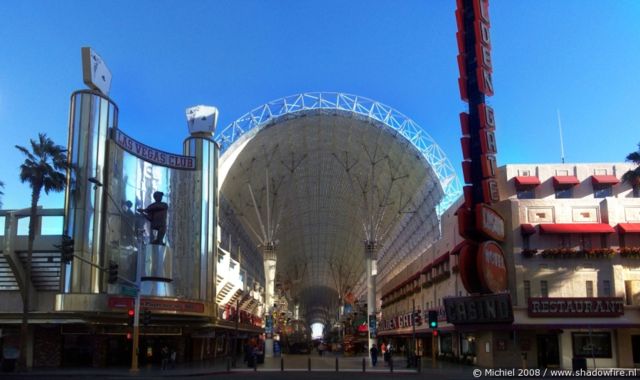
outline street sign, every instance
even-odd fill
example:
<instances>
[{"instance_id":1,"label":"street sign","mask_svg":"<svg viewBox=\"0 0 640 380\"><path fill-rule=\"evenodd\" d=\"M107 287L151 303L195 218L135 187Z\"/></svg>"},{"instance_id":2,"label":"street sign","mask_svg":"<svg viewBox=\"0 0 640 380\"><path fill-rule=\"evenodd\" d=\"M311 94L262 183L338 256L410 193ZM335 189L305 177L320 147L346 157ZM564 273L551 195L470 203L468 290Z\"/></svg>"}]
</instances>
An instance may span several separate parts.
<instances>
[{"instance_id":1,"label":"street sign","mask_svg":"<svg viewBox=\"0 0 640 380\"><path fill-rule=\"evenodd\" d=\"M137 288L131 286L121 285L120 294L135 297L137 294Z\"/></svg>"}]
</instances>

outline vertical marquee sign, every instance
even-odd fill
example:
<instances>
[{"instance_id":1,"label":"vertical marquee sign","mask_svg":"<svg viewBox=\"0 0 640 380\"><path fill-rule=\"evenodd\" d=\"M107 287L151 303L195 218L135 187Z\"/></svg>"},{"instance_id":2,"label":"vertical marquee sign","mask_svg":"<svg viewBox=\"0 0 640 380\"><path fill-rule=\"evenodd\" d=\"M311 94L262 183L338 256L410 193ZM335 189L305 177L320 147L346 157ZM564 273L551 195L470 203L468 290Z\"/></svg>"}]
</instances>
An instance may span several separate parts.
<instances>
[{"instance_id":1,"label":"vertical marquee sign","mask_svg":"<svg viewBox=\"0 0 640 380\"><path fill-rule=\"evenodd\" d=\"M459 52L457 59L460 73L459 84L461 98L469 104L469 110L460 114L462 134L461 142L463 154L462 168L465 183L464 190L464 203L458 211L459 232L466 241L465 248L460 251L460 270L463 283L468 292L474 294L498 293L508 290L506 265L502 249L496 241L504 240L504 222L502 216L490 206L499 200L498 184L495 178L497 146L495 136L495 119L493 109L485 103L485 98L493 95L493 90L490 27L488 0L457 0L456 18L458 30L456 35Z\"/></svg>"}]
</instances>

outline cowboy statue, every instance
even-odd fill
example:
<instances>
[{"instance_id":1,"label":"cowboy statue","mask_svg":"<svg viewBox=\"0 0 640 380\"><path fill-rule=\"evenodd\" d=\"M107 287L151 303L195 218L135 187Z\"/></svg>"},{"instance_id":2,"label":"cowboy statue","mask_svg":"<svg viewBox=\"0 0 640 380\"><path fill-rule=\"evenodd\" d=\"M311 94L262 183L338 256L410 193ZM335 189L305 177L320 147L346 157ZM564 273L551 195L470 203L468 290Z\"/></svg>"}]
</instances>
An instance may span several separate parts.
<instances>
[{"instance_id":1,"label":"cowboy statue","mask_svg":"<svg viewBox=\"0 0 640 380\"><path fill-rule=\"evenodd\" d=\"M164 245L164 238L166 231L167 221L166 223L168 208L168 204L161 201L164 193L157 191L152 194L155 201L143 209L140 208L136 210L145 216L150 222L151 229L156 231L156 235L154 240L149 244L155 244Z\"/></svg>"}]
</instances>

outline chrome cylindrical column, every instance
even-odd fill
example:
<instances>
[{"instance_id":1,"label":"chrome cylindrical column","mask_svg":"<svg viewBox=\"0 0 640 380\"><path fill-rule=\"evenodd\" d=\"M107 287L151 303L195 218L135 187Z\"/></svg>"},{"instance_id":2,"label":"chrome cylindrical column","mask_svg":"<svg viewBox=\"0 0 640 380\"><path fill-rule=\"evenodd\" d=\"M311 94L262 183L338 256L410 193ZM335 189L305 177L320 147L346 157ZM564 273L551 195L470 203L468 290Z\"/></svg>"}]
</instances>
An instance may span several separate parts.
<instances>
[{"instance_id":1,"label":"chrome cylindrical column","mask_svg":"<svg viewBox=\"0 0 640 380\"><path fill-rule=\"evenodd\" d=\"M198 282L200 291L199 298L214 303L216 296L216 273L218 206L218 185L217 176L219 147L210 135L193 134L184 141L182 154L195 157L196 161L196 172L193 185L193 216L196 228L193 234L194 239L198 239L196 265L199 269L193 272L200 278Z\"/></svg>"},{"instance_id":2,"label":"chrome cylindrical column","mask_svg":"<svg viewBox=\"0 0 640 380\"><path fill-rule=\"evenodd\" d=\"M93 177L102 183L106 183L109 128L117 128L118 108L110 99L91 90L82 90L72 93L69 124L68 157L74 169L68 173L65 195L65 230L74 240L75 254L99 266L104 265L103 249L104 243L103 229L108 188L104 187L94 188L87 180ZM102 289L102 274L98 269L76 259L72 263L65 266L62 280L64 292L85 293L99 293Z\"/></svg>"}]
</instances>

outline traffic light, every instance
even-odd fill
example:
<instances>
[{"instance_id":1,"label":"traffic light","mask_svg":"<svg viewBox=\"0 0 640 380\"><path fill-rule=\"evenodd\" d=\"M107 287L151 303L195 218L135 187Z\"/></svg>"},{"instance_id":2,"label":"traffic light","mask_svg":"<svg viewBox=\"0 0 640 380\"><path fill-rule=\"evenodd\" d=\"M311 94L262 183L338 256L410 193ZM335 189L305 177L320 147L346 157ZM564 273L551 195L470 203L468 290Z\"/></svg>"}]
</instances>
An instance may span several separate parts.
<instances>
[{"instance_id":1,"label":"traffic light","mask_svg":"<svg viewBox=\"0 0 640 380\"><path fill-rule=\"evenodd\" d=\"M135 313L134 309L129 309L128 312L128 324L129 326L133 326L134 325Z\"/></svg>"},{"instance_id":2,"label":"traffic light","mask_svg":"<svg viewBox=\"0 0 640 380\"><path fill-rule=\"evenodd\" d=\"M422 324L422 320L421 313L419 310L414 312L414 325L417 326L421 325Z\"/></svg>"},{"instance_id":3,"label":"traffic light","mask_svg":"<svg viewBox=\"0 0 640 380\"><path fill-rule=\"evenodd\" d=\"M54 247L58 248L61 254L61 261L64 263L68 263L72 261L74 256L74 239L65 234L61 236L61 245L54 245Z\"/></svg>"},{"instance_id":4,"label":"traffic light","mask_svg":"<svg viewBox=\"0 0 640 380\"><path fill-rule=\"evenodd\" d=\"M111 284L115 284L118 280L118 265L115 261L111 260L110 262L109 260L108 277L108 283Z\"/></svg>"},{"instance_id":5,"label":"traffic light","mask_svg":"<svg viewBox=\"0 0 640 380\"><path fill-rule=\"evenodd\" d=\"M149 309L145 309L143 312L143 325L146 326L150 324L151 322L151 312Z\"/></svg>"},{"instance_id":6,"label":"traffic light","mask_svg":"<svg viewBox=\"0 0 640 380\"><path fill-rule=\"evenodd\" d=\"M438 312L435 310L429 310L428 312L429 328L434 329L436 329L438 326Z\"/></svg>"}]
</instances>

